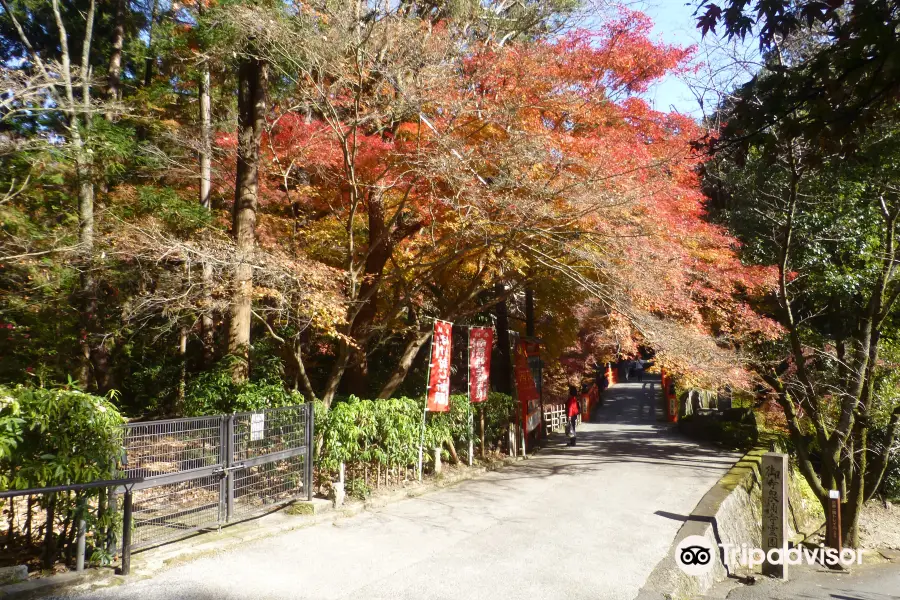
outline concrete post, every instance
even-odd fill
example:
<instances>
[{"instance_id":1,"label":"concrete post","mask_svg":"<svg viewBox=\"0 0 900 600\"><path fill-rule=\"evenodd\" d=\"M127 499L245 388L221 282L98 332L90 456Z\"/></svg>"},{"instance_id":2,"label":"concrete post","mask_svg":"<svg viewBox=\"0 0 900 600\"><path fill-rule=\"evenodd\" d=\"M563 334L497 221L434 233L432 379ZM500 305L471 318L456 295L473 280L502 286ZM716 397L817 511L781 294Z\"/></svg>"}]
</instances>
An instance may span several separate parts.
<instances>
[{"instance_id":1,"label":"concrete post","mask_svg":"<svg viewBox=\"0 0 900 600\"><path fill-rule=\"evenodd\" d=\"M441 447L434 447L434 475L440 474L442 470L441 453Z\"/></svg>"}]
</instances>

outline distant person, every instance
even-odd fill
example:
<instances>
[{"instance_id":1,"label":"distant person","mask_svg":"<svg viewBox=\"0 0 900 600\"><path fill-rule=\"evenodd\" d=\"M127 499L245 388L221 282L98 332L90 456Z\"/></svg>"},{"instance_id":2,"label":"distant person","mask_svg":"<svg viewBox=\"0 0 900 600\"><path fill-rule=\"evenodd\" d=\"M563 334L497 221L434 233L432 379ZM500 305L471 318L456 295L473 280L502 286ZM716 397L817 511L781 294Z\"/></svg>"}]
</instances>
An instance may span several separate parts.
<instances>
[{"instance_id":1,"label":"distant person","mask_svg":"<svg viewBox=\"0 0 900 600\"><path fill-rule=\"evenodd\" d=\"M577 417L580 413L578 393L576 386L570 385L569 388L569 396L567 404L568 427L570 439L569 444L571 446L576 446L576 423Z\"/></svg>"},{"instance_id":2,"label":"distant person","mask_svg":"<svg viewBox=\"0 0 900 600\"><path fill-rule=\"evenodd\" d=\"M598 404L602 406L604 398L603 399L604 393L607 389L609 385L609 382L607 378L606 372L602 370L598 370L596 378L596 382L598 389Z\"/></svg>"},{"instance_id":3,"label":"distant person","mask_svg":"<svg viewBox=\"0 0 900 600\"><path fill-rule=\"evenodd\" d=\"M644 369L644 362L645 361L641 360L636 361L635 373L638 381L643 381Z\"/></svg>"}]
</instances>

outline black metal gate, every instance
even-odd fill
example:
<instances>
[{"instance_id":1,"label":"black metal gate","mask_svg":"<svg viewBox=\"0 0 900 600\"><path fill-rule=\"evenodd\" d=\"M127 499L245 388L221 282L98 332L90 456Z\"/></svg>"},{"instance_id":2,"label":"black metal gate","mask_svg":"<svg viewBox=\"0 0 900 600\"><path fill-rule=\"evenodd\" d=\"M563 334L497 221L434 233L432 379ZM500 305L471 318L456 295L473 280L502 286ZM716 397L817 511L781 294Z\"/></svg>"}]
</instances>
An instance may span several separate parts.
<instances>
[{"instance_id":1,"label":"black metal gate","mask_svg":"<svg viewBox=\"0 0 900 600\"><path fill-rule=\"evenodd\" d=\"M214 527L270 511L285 503L301 497L312 500L312 467L313 409L311 403L248 413L133 423L124 427L124 478L139 480L130 487L133 495L131 547L138 548L159 545L201 529Z\"/></svg>"}]
</instances>

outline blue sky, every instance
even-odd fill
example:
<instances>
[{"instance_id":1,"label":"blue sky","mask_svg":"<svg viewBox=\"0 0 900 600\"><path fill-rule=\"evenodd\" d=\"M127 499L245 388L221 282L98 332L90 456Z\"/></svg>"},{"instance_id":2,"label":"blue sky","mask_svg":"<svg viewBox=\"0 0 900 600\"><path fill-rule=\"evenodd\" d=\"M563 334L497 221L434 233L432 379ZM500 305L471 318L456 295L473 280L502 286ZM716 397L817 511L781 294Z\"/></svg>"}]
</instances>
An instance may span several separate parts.
<instances>
[{"instance_id":1,"label":"blue sky","mask_svg":"<svg viewBox=\"0 0 900 600\"><path fill-rule=\"evenodd\" d=\"M710 45L704 46L703 40L695 24L694 12L696 8L697 0L635 0L628 3L629 7L643 12L652 18L655 24L654 36L667 43L688 46L696 44L702 47L699 55L704 55ZM653 86L645 96L657 110L665 111L674 110L698 117L702 115L700 107L686 82L675 76L668 76L664 81ZM740 44L742 51L755 55L752 40L745 44ZM750 75L738 72L733 76L741 82L748 80ZM711 50L712 56L717 57L724 62L728 57L716 50ZM713 34L707 34L711 39Z\"/></svg>"},{"instance_id":2,"label":"blue sky","mask_svg":"<svg viewBox=\"0 0 900 600\"><path fill-rule=\"evenodd\" d=\"M654 34L668 43L687 46L700 42L700 35L694 24L693 13L695 9L693 2L686 5L686 0L644 0L634 7L649 15L655 23ZM695 114L699 108L687 85L676 77L670 76L661 83L654 86L648 94L648 98L658 110L669 110L672 106L679 112Z\"/></svg>"}]
</instances>

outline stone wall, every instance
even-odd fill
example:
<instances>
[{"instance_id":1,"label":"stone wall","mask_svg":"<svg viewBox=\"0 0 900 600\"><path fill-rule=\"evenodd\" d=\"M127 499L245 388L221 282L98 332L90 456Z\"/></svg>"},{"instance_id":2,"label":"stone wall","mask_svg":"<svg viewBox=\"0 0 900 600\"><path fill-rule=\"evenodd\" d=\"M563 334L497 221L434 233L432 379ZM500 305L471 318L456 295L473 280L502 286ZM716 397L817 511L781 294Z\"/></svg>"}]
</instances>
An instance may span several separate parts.
<instances>
[{"instance_id":1,"label":"stone wall","mask_svg":"<svg viewBox=\"0 0 900 600\"><path fill-rule=\"evenodd\" d=\"M656 566L638 596L638 600L656 600L664 598L692 598L703 594L716 582L725 579L729 574L741 576L747 573L730 573L724 562L724 557L716 553L714 567L703 576L689 576L676 565L673 552L681 540L692 535L704 536L714 548L717 544L748 545L755 548L761 546L761 493L759 468L762 456L769 448L756 448L745 455L700 501L679 531L666 557ZM792 467L789 482L790 525L792 539L795 543L818 529L824 522L821 506L811 493L802 475Z\"/></svg>"}]
</instances>

